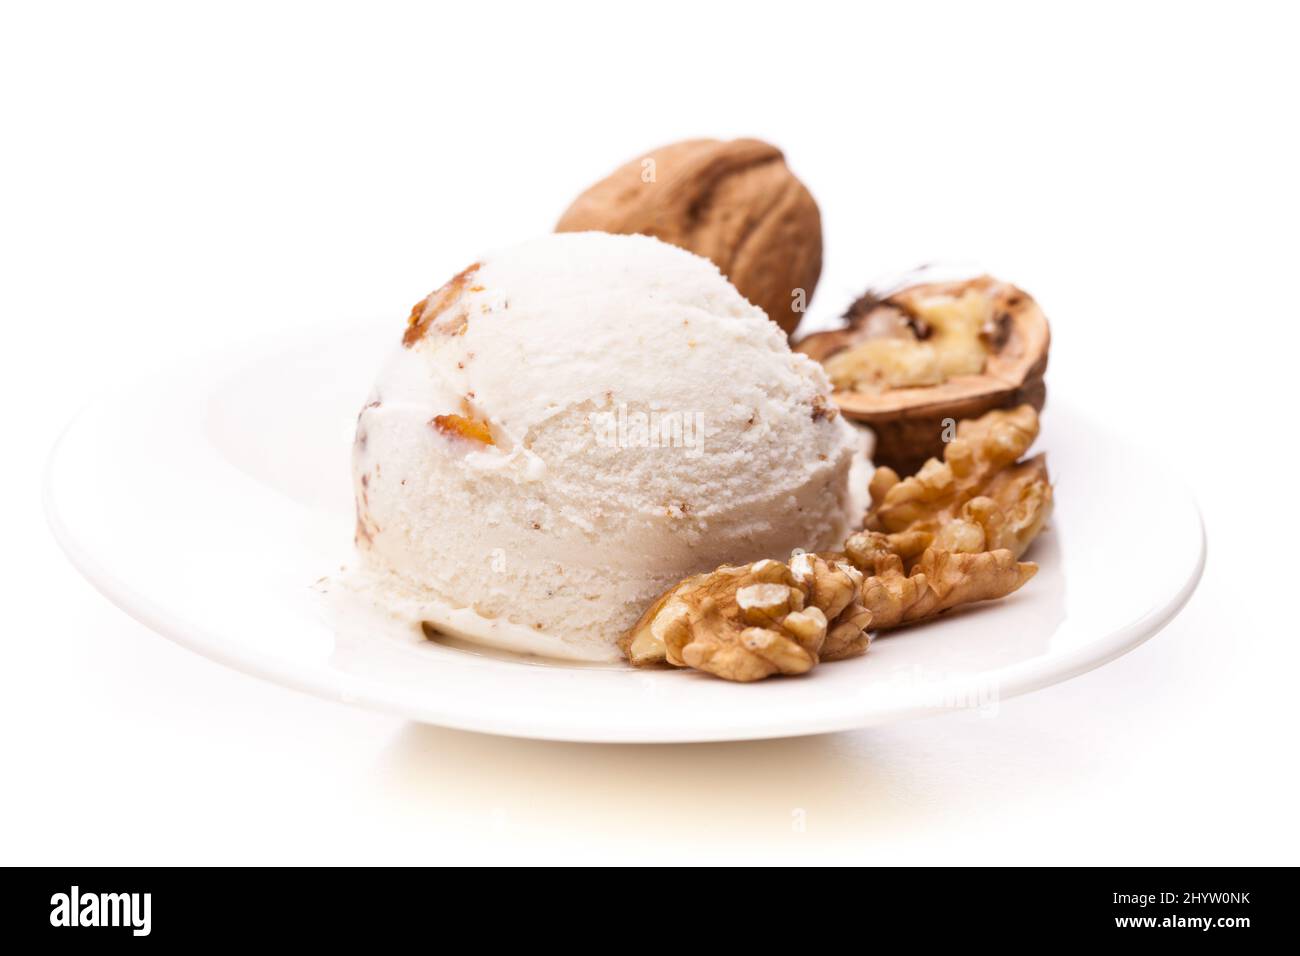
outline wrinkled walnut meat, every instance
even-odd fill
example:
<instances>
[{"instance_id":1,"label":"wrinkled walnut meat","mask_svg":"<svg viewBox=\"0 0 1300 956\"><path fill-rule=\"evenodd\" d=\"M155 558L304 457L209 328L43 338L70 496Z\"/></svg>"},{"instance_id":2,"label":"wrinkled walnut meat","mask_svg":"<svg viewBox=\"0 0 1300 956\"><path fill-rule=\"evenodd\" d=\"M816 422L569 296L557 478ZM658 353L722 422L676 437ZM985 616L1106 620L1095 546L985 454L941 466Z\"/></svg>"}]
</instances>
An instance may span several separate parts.
<instances>
[{"instance_id":1,"label":"wrinkled walnut meat","mask_svg":"<svg viewBox=\"0 0 1300 956\"><path fill-rule=\"evenodd\" d=\"M995 411L957 426L956 437L944 448L944 460L930 459L915 475L902 480L891 468L877 468L870 486L872 504L865 523L866 531L882 532L892 537L904 535L938 549L966 553L1008 550L1018 559L1041 530L1052 508L1052 491L1043 454L1016 464L1038 435L1038 415L1030 405L1006 411Z\"/></svg>"},{"instance_id":2,"label":"wrinkled walnut meat","mask_svg":"<svg viewBox=\"0 0 1300 956\"><path fill-rule=\"evenodd\" d=\"M1002 598L1016 591L1036 573L1037 565L1017 561L1010 550L966 552L927 548L909 565L902 556L891 551L888 537L874 532L862 532L846 541L846 554L853 563L863 568L864 579L861 602L871 615L871 628L884 630L929 619L961 605Z\"/></svg>"},{"instance_id":3,"label":"wrinkled walnut meat","mask_svg":"<svg viewBox=\"0 0 1300 956\"><path fill-rule=\"evenodd\" d=\"M890 388L934 386L956 376L982 374L990 353L1004 343L1009 335L1010 315L998 308L998 287L989 280L957 287L917 287L904 291L887 301L874 300L868 309L862 299L849 310L849 318L861 315L860 342L830 355L823 363L834 386L839 390L877 392Z\"/></svg>"},{"instance_id":4,"label":"wrinkled walnut meat","mask_svg":"<svg viewBox=\"0 0 1300 956\"><path fill-rule=\"evenodd\" d=\"M1036 565L1018 560L1045 524L1052 507L1052 493L1044 455L1016 463L1038 434L1037 413L1029 405L961 423L942 460L932 459L915 475L904 480L887 467L878 470L871 483L872 504L864 530L849 537L842 553L796 553L788 564L767 560L689 577L661 596L619 642L627 658L636 666L662 662L703 670L726 679L749 682L777 674L802 674L819 662L861 655L869 645L868 628L877 631L920 622L962 605L1002 598L1016 591L1036 573Z\"/></svg>"},{"instance_id":5,"label":"wrinkled walnut meat","mask_svg":"<svg viewBox=\"0 0 1300 956\"><path fill-rule=\"evenodd\" d=\"M857 601L862 584L862 574L841 559L799 554L788 565L768 559L742 566L724 566L713 572L686 579L655 602L620 642L625 654L634 664L667 663L699 669L730 680L748 682L779 674L801 674L811 669L818 661L861 653L869 640L865 629L871 618Z\"/></svg>"},{"instance_id":6,"label":"wrinkled walnut meat","mask_svg":"<svg viewBox=\"0 0 1300 956\"><path fill-rule=\"evenodd\" d=\"M944 460L931 459L914 475L903 480L889 468L877 468L870 485L872 502L863 531L851 536L845 544L846 557L865 575L862 602L872 615L872 628L885 629L925 620L959 605L1001 598L1017 590L1036 573L1036 566L1018 560L1045 525L1053 503L1044 454L1016 463L1038 435L1038 416L1032 406L1026 405L1007 411L996 411L958 425L955 438L944 447Z\"/></svg>"}]
</instances>

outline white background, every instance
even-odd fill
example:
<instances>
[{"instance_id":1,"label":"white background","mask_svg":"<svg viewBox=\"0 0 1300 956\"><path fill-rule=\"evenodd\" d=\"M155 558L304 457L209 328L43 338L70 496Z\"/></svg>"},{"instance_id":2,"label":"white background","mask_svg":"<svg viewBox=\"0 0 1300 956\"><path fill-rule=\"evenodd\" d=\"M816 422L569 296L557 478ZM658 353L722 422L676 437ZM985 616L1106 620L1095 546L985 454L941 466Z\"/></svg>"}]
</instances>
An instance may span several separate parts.
<instances>
[{"instance_id":1,"label":"white background","mask_svg":"<svg viewBox=\"0 0 1300 956\"><path fill-rule=\"evenodd\" d=\"M5 4L0 22L0 303L3 307L3 691L0 695L0 863L837 861L868 863L1298 863L1296 742L1295 421L1300 203L1295 20L1280 4L899 5L858 13L856 4L402 5L369 4ZM834 316L873 276L933 259L974 260L1031 290L1054 321L1050 389L1092 408L1185 471L1204 508L1211 552L1204 582L1182 616L1147 645L1094 673L1001 706L995 719L962 712L863 732L785 741L669 747L585 746L499 739L422 726L309 698L224 669L173 646L116 611L70 568L47 533L41 508L41 465L62 425L104 389L176 358L294 328L302 333L367 316L389 335L414 301L484 250L548 230L574 194L624 160L679 137L746 135L774 140L822 204L827 263L812 313ZM1114 528L1115 576L1138 577L1159 555L1134 553Z\"/></svg>"}]
</instances>

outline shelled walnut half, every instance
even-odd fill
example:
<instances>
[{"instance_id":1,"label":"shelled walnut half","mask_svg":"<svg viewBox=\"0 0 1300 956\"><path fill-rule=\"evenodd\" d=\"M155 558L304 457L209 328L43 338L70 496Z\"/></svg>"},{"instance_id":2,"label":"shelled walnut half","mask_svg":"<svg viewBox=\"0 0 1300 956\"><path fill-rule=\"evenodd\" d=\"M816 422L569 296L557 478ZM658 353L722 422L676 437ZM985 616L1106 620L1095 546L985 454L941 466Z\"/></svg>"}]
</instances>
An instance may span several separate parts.
<instances>
[{"instance_id":1,"label":"shelled walnut half","mask_svg":"<svg viewBox=\"0 0 1300 956\"><path fill-rule=\"evenodd\" d=\"M991 412L978 419L958 423L954 439L945 446L943 460L931 459L912 476L902 480L890 467L877 468L869 485L872 502L865 523L866 530L927 540L927 546L966 553L1007 549L1018 559L1041 530L1052 510L1053 495L1044 454L1019 462L1038 434L1038 415L1030 405Z\"/></svg>"},{"instance_id":2,"label":"shelled walnut half","mask_svg":"<svg viewBox=\"0 0 1300 956\"><path fill-rule=\"evenodd\" d=\"M833 384L835 401L847 416L870 426L877 434L875 457L878 463L909 472L942 450L946 421L970 418L991 410L1027 403L1041 410L1045 400L1044 376L1051 336L1043 312L1028 294L1005 282L984 275L967 281L917 284L885 296L864 295L847 311L848 328L810 335L795 346L824 365Z\"/></svg>"},{"instance_id":3,"label":"shelled walnut half","mask_svg":"<svg viewBox=\"0 0 1300 956\"><path fill-rule=\"evenodd\" d=\"M845 561L800 554L789 565L769 559L742 566L723 566L715 571L686 579L655 602L619 643L630 662L641 665L660 662L702 670L733 681L749 682L777 674L801 674L811 669L823 656L848 656L866 648L868 616L858 602L863 576Z\"/></svg>"},{"instance_id":4,"label":"shelled walnut half","mask_svg":"<svg viewBox=\"0 0 1300 956\"><path fill-rule=\"evenodd\" d=\"M1037 565L1018 561L1011 551L1004 549L970 552L930 546L911 562L890 550L887 537L871 532L862 532L846 541L846 557L865 574L861 602L871 615L871 628L885 630L930 619L959 606L1002 598L1016 591L1036 573Z\"/></svg>"},{"instance_id":5,"label":"shelled walnut half","mask_svg":"<svg viewBox=\"0 0 1300 956\"><path fill-rule=\"evenodd\" d=\"M864 530L849 537L842 553L796 553L788 564L766 560L689 577L662 595L624 636L619 645L633 665L667 663L699 669L733 681L753 681L777 674L804 674L820 661L838 660L866 652L870 633L924 621L962 605L1002 598L1016 591L1036 573L1037 566L1018 560L1046 523L1053 503L1044 455L1018 462L1038 433L1037 413L1028 405L961 423L942 460L933 459L907 480L886 467L878 470L871 483L872 504Z\"/></svg>"}]
</instances>

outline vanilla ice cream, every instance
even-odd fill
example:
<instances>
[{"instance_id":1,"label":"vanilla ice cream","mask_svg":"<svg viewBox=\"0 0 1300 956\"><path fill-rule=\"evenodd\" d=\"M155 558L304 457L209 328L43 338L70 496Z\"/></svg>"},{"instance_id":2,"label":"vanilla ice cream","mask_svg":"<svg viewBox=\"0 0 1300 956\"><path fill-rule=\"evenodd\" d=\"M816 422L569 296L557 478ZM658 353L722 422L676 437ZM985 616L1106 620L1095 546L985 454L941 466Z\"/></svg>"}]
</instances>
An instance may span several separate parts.
<instances>
[{"instance_id":1,"label":"vanilla ice cream","mask_svg":"<svg viewBox=\"0 0 1300 956\"><path fill-rule=\"evenodd\" d=\"M834 411L826 378L818 364L789 350L784 333L703 258L648 237L573 232L546 236L484 257L418 305L358 421L354 453L358 545L366 572L390 608L464 639L526 653L583 660L616 660L616 639L663 589L688 574L763 557L786 558L793 548L837 548L862 511L849 470L862 459L858 434Z\"/></svg>"}]
</instances>

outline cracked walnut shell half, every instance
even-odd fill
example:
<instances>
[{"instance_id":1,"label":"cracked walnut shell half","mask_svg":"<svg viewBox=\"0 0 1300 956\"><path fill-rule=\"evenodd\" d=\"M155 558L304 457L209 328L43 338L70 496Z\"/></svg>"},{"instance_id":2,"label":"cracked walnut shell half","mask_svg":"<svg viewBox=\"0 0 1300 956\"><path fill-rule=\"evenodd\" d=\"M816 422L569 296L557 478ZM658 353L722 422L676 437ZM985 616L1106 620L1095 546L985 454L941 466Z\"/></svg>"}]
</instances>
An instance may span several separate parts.
<instances>
[{"instance_id":1,"label":"cracked walnut shell half","mask_svg":"<svg viewBox=\"0 0 1300 956\"><path fill-rule=\"evenodd\" d=\"M1046 395L1044 380L1050 342L1047 320L1033 299L1019 288L984 275L967 281L917 284L883 297L865 294L847 312L848 328L810 335L794 347L823 364L834 387L834 400L847 416L870 426L876 432L875 462L908 473L942 452L946 423L979 416L990 410L1028 404L1041 411Z\"/></svg>"}]
</instances>

